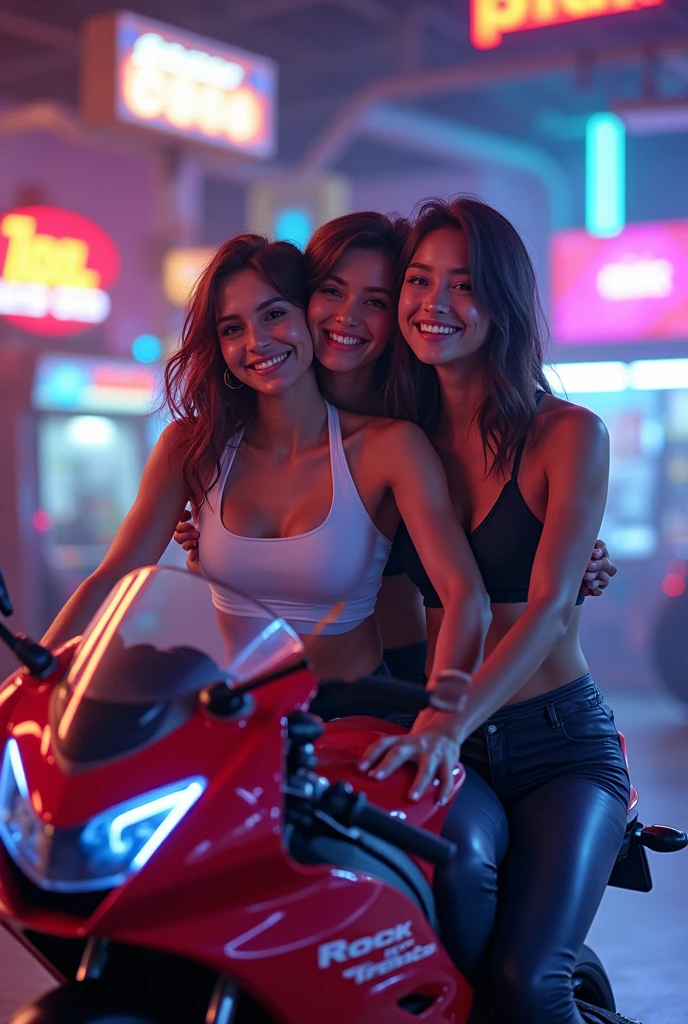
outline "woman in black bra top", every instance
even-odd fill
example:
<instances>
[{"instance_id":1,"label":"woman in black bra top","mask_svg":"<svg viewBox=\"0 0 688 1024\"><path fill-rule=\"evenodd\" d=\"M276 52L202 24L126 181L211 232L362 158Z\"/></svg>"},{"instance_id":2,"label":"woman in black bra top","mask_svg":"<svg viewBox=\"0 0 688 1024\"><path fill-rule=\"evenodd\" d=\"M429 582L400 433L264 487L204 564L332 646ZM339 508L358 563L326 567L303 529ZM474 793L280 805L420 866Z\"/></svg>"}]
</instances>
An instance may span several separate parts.
<instances>
[{"instance_id":1,"label":"woman in black bra top","mask_svg":"<svg viewBox=\"0 0 688 1024\"><path fill-rule=\"evenodd\" d=\"M424 713L407 736L385 738L367 753L361 767L382 778L406 761L449 747L467 769L467 780L450 810L445 829L460 852L435 878L445 945L480 994L482 1018L502 1024L583 1024L572 995L571 972L601 899L624 834L629 783L613 717L591 677L578 638L580 583L605 510L610 446L604 424L589 411L554 397L543 373L540 311L534 272L524 244L511 224L495 210L470 197L449 202L424 203L404 253L399 308L401 338L392 357L391 388L397 414L424 425L447 471L454 506L466 530L492 604L492 621L481 666L475 671L464 711L459 715ZM425 595L431 652L443 611L414 551L401 537L405 569Z\"/></svg>"},{"instance_id":2,"label":"woman in black bra top","mask_svg":"<svg viewBox=\"0 0 688 1024\"><path fill-rule=\"evenodd\" d=\"M411 230L408 221L367 210L338 217L317 228L306 249L309 328L313 338L316 370L321 393L339 409L369 415L388 415L384 394L396 318L395 279L401 252ZM402 522L385 570L375 612L384 643L384 663L395 677L422 682L429 667L426 637L426 616L416 589L409 583L409 574L420 587L426 609L440 607L437 595L428 591L428 582ZM597 541L580 593L599 596L616 570L602 541ZM175 532L175 540L189 552L188 566L196 569L199 532L186 511ZM343 332L348 345L336 341ZM494 552L492 537L486 548Z\"/></svg>"}]
</instances>

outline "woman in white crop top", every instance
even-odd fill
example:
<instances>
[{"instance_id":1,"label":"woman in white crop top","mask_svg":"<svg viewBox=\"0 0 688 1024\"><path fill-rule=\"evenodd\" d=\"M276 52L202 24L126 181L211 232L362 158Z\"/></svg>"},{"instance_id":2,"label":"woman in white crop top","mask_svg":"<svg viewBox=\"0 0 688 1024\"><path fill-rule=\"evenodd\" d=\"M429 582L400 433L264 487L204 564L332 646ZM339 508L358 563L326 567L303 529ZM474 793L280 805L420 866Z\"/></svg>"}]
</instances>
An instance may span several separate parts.
<instances>
[{"instance_id":1,"label":"woman in white crop top","mask_svg":"<svg viewBox=\"0 0 688 1024\"><path fill-rule=\"evenodd\" d=\"M305 249L308 294L307 319L314 346L315 368L321 393L340 410L385 416L383 396L389 365L392 339L397 320L395 279L399 260L411 227L405 219L368 210L337 217L318 228ZM384 645L384 659L394 676L422 681L430 666L427 662L426 613L420 593L404 572L403 560L398 557L399 546L395 543L374 608ZM584 584L584 593L599 595L616 569L609 562L603 543L598 540L591 565ZM189 553L189 568L197 567L198 523L188 522L192 514L186 511L175 532L175 538Z\"/></svg>"},{"instance_id":2,"label":"woman in white crop top","mask_svg":"<svg viewBox=\"0 0 688 1024\"><path fill-rule=\"evenodd\" d=\"M137 498L100 567L81 585L48 630L44 642L52 647L82 629L114 584L125 572L160 559L188 499L201 511L200 565L219 581L276 606L299 630L317 674L358 676L376 671L383 648L372 611L383 568L401 515L445 608L445 625L438 640L431 683L444 669L473 668L480 656L489 610L483 584L450 500L443 468L423 432L410 423L337 411L320 395L313 367L313 346L306 321L304 257L293 245L242 234L221 246L197 285L184 328L182 345L166 367L166 396L175 420L164 430L146 466ZM432 730L418 771L425 786L437 772L447 793L457 752L439 727Z\"/></svg>"}]
</instances>

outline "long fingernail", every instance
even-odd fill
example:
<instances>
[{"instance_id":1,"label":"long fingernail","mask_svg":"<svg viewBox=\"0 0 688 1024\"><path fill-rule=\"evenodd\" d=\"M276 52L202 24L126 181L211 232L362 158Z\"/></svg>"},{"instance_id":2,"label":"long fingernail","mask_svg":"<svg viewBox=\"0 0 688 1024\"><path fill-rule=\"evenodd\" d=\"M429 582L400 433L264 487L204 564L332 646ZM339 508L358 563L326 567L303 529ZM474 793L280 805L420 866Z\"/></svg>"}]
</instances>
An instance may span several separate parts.
<instances>
[{"instance_id":1,"label":"long fingernail","mask_svg":"<svg viewBox=\"0 0 688 1024\"><path fill-rule=\"evenodd\" d=\"M378 780L383 778L384 776L384 772L379 770L378 771L374 771L369 774L371 774L373 778L378 779Z\"/></svg>"},{"instance_id":2,"label":"long fingernail","mask_svg":"<svg viewBox=\"0 0 688 1024\"><path fill-rule=\"evenodd\" d=\"M368 770L369 766L369 762L361 762L358 767L360 771L364 772Z\"/></svg>"},{"instance_id":3,"label":"long fingernail","mask_svg":"<svg viewBox=\"0 0 688 1024\"><path fill-rule=\"evenodd\" d=\"M410 796L411 800L416 801L420 798L420 793L416 791L415 791L410 794Z\"/></svg>"}]
</instances>

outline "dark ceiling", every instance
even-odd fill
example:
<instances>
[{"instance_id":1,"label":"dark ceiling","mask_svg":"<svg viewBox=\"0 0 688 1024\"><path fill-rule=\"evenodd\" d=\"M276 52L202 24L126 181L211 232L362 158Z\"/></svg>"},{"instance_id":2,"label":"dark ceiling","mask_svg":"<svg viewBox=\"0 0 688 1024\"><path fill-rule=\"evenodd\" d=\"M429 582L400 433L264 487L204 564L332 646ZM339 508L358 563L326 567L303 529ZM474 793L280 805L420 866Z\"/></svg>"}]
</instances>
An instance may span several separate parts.
<instances>
[{"instance_id":1,"label":"dark ceiling","mask_svg":"<svg viewBox=\"0 0 688 1024\"><path fill-rule=\"evenodd\" d=\"M287 164L297 163L361 90L380 79L436 75L451 68L461 72L462 80L431 92L421 88L402 98L405 107L529 141L559 156L582 138L585 117L593 111L643 97L688 98L688 0L666 0L658 7L505 36L499 49L477 52L469 40L469 0L192 0L137 0L136 12L275 58L280 68L279 158ZM0 0L0 100L11 103L50 99L76 109L78 104L79 27L87 17L113 9L106 0ZM339 166L345 168L384 165L391 157L369 140L342 153Z\"/></svg>"}]
</instances>

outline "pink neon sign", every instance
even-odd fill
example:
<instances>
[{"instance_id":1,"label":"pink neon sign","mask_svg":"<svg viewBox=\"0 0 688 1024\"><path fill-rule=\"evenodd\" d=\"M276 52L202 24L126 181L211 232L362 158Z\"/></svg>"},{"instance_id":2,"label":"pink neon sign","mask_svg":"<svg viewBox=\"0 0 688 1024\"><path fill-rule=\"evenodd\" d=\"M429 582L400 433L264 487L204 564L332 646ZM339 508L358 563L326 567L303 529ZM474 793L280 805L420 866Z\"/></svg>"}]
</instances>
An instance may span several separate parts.
<instances>
[{"instance_id":1,"label":"pink neon sign","mask_svg":"<svg viewBox=\"0 0 688 1024\"><path fill-rule=\"evenodd\" d=\"M551 250L552 328L555 340L561 344L588 344L631 341L688 340L688 221L669 221L653 223L630 224L618 237L603 239L590 236L585 230L562 231L553 236Z\"/></svg>"}]
</instances>

